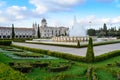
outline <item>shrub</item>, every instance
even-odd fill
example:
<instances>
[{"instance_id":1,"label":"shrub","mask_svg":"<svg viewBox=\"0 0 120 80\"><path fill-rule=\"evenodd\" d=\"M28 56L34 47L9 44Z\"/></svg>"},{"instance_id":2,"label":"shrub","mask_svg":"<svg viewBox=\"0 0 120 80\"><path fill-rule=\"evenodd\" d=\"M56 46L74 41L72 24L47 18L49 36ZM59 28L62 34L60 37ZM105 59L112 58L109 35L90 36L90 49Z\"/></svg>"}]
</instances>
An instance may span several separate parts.
<instances>
[{"instance_id":1,"label":"shrub","mask_svg":"<svg viewBox=\"0 0 120 80\"><path fill-rule=\"evenodd\" d=\"M91 36L89 39L89 42L86 55L86 62L90 63L88 62L94 62L94 55L93 46L93 42Z\"/></svg>"},{"instance_id":2,"label":"shrub","mask_svg":"<svg viewBox=\"0 0 120 80\"><path fill-rule=\"evenodd\" d=\"M88 80L98 80L97 76L93 67L89 67L86 74L88 78Z\"/></svg>"},{"instance_id":3,"label":"shrub","mask_svg":"<svg viewBox=\"0 0 120 80\"><path fill-rule=\"evenodd\" d=\"M45 57L41 54L35 53L34 54L26 53L15 53L13 54L21 57L32 57L36 58L41 57Z\"/></svg>"},{"instance_id":4,"label":"shrub","mask_svg":"<svg viewBox=\"0 0 120 80\"><path fill-rule=\"evenodd\" d=\"M29 80L25 75L19 72L14 70L10 67L9 66L4 64L0 62L0 80Z\"/></svg>"},{"instance_id":5,"label":"shrub","mask_svg":"<svg viewBox=\"0 0 120 80\"><path fill-rule=\"evenodd\" d=\"M94 61L97 62L105 60L116 56L120 56L120 50L116 50L116 51L109 52L98 56L96 56Z\"/></svg>"},{"instance_id":6,"label":"shrub","mask_svg":"<svg viewBox=\"0 0 120 80\"><path fill-rule=\"evenodd\" d=\"M12 41L10 40L0 40L0 45L10 46L12 43Z\"/></svg>"},{"instance_id":7,"label":"shrub","mask_svg":"<svg viewBox=\"0 0 120 80\"><path fill-rule=\"evenodd\" d=\"M38 67L43 68L41 67L46 67L50 64L45 62L44 63L42 62L34 62L36 63L32 63L30 64L34 67Z\"/></svg>"},{"instance_id":8,"label":"shrub","mask_svg":"<svg viewBox=\"0 0 120 80\"><path fill-rule=\"evenodd\" d=\"M72 45L62 44L58 44L48 43L38 42L40 43L32 42L27 42L25 43L36 44L51 45L58 46L65 47L78 48L76 45ZM114 41L110 41L102 42L94 43L93 46L108 45L106 44L109 44L120 43L120 40L116 40ZM87 47L89 45L85 44L81 44L79 48Z\"/></svg>"},{"instance_id":9,"label":"shrub","mask_svg":"<svg viewBox=\"0 0 120 80\"><path fill-rule=\"evenodd\" d=\"M65 53L57 52L55 52L47 50L37 49L33 48L25 47L15 45L11 45L14 47L21 48L22 49L31 51L39 53L48 55L52 56L66 59L70 60L79 61L85 62L85 57L81 56L74 55Z\"/></svg>"},{"instance_id":10,"label":"shrub","mask_svg":"<svg viewBox=\"0 0 120 80\"><path fill-rule=\"evenodd\" d=\"M49 67L49 71L52 72L59 72L67 70L69 67L69 65L63 65L59 67Z\"/></svg>"}]
</instances>

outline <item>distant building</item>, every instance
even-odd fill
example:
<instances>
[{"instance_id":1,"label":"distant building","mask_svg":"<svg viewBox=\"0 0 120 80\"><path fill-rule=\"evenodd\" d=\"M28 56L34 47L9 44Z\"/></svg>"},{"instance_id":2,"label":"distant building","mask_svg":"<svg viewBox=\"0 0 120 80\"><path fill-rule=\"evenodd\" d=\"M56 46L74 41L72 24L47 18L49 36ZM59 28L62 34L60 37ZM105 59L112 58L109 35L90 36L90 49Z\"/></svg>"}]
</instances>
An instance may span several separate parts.
<instances>
[{"instance_id":1,"label":"distant building","mask_svg":"<svg viewBox=\"0 0 120 80\"><path fill-rule=\"evenodd\" d=\"M34 36L34 32L33 28L16 28L14 29L15 33L15 38L33 38ZM12 34L11 35L12 31L12 28L10 27L0 27L0 38L4 39L2 38L6 39L10 39Z\"/></svg>"},{"instance_id":2,"label":"distant building","mask_svg":"<svg viewBox=\"0 0 120 80\"><path fill-rule=\"evenodd\" d=\"M68 35L68 28L64 27L53 27L47 26L47 22L46 19L42 19L40 27L39 24L35 24L37 23L33 24L33 27L32 25L33 28L15 28L14 32L15 30L15 38L37 38L38 27L39 25L39 29L41 37L42 38L46 38L58 36L64 36ZM4 38L9 39L11 38L12 28L13 27L0 27L0 38L4 39L2 38L6 39Z\"/></svg>"},{"instance_id":3,"label":"distant building","mask_svg":"<svg viewBox=\"0 0 120 80\"><path fill-rule=\"evenodd\" d=\"M47 26L47 22L46 19L43 18L41 21L41 25L40 27L38 23L38 25L35 23L34 25L33 23L33 27L35 32L35 37L37 37L38 26L39 26L39 28L40 30L39 29L41 37L44 38L45 38L49 37L47 38L51 37L62 36L67 36L68 34L68 32L69 28L63 27L55 27Z\"/></svg>"}]
</instances>

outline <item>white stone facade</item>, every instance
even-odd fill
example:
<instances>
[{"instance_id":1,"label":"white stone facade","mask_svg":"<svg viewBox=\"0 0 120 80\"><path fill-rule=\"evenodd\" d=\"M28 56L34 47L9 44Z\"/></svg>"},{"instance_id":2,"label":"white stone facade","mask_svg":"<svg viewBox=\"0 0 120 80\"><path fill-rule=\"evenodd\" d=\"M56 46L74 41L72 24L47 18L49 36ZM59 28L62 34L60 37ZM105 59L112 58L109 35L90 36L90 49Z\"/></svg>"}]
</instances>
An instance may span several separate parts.
<instances>
[{"instance_id":1,"label":"white stone facade","mask_svg":"<svg viewBox=\"0 0 120 80\"><path fill-rule=\"evenodd\" d=\"M14 29L15 33L15 38L37 38L38 32L38 26L39 26L39 30L40 32L41 38L49 38L57 36L65 36L66 35L67 37L68 33L68 28L64 27L48 27L47 25L47 21L44 19L42 19L41 24L41 26L40 26L36 24L32 24L34 25L32 26L33 28L16 28ZM0 27L0 38L1 38L4 39L2 38L10 39L11 37L12 31L12 27Z\"/></svg>"},{"instance_id":2,"label":"white stone facade","mask_svg":"<svg viewBox=\"0 0 120 80\"><path fill-rule=\"evenodd\" d=\"M35 33L35 37L37 37L38 26L39 26L39 28L40 34L42 38L46 38L60 36L68 36L68 32L69 28L63 27L53 27L47 26L47 21L44 19L42 19L41 24L41 26L40 26L36 24L33 24L33 26Z\"/></svg>"},{"instance_id":3,"label":"white stone facade","mask_svg":"<svg viewBox=\"0 0 120 80\"><path fill-rule=\"evenodd\" d=\"M15 33L15 38L33 38L34 36L34 32L33 28L16 28L14 29ZM0 27L0 38L4 39L2 38L6 39L10 39L12 34L12 28L10 27Z\"/></svg>"}]
</instances>

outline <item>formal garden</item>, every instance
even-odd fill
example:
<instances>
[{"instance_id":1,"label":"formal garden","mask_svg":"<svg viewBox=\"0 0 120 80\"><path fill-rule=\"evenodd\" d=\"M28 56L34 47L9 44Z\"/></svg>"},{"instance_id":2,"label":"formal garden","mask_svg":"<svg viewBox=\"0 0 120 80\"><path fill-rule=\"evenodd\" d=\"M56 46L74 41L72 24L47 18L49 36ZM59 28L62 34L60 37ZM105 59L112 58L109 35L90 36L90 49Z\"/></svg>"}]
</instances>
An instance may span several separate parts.
<instances>
[{"instance_id":1,"label":"formal garden","mask_svg":"<svg viewBox=\"0 0 120 80\"><path fill-rule=\"evenodd\" d=\"M8 40L1 40L0 43L0 79L3 80L120 80L120 50L118 50L106 53L98 56L94 56L93 45L91 37L89 40L88 48L86 52L86 57L73 55L72 54L68 54L46 50L38 49L31 48L18 46L10 44L12 43L12 42ZM80 46L79 44L78 46Z\"/></svg>"}]
</instances>

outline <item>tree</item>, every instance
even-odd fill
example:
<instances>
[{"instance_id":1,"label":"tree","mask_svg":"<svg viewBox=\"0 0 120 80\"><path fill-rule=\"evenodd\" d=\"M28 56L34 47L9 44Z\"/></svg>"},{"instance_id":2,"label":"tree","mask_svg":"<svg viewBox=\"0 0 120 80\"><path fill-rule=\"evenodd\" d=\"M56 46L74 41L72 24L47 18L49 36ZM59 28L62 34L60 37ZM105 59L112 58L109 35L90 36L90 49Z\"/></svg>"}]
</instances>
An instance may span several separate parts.
<instances>
[{"instance_id":1,"label":"tree","mask_svg":"<svg viewBox=\"0 0 120 80\"><path fill-rule=\"evenodd\" d=\"M13 23L12 25L12 39L16 38L15 37L14 25Z\"/></svg>"},{"instance_id":2,"label":"tree","mask_svg":"<svg viewBox=\"0 0 120 80\"><path fill-rule=\"evenodd\" d=\"M39 26L38 24L38 29L37 34L38 38L41 38L39 27Z\"/></svg>"},{"instance_id":3,"label":"tree","mask_svg":"<svg viewBox=\"0 0 120 80\"><path fill-rule=\"evenodd\" d=\"M78 39L77 46L79 49L80 47L80 41Z\"/></svg>"},{"instance_id":4,"label":"tree","mask_svg":"<svg viewBox=\"0 0 120 80\"><path fill-rule=\"evenodd\" d=\"M86 62L91 63L89 62L94 62L94 56L93 43L91 36L89 39L89 42L86 55Z\"/></svg>"},{"instance_id":5,"label":"tree","mask_svg":"<svg viewBox=\"0 0 120 80\"><path fill-rule=\"evenodd\" d=\"M107 27L105 23L104 22L103 29L104 33L105 31L105 36L108 36L107 31Z\"/></svg>"},{"instance_id":6,"label":"tree","mask_svg":"<svg viewBox=\"0 0 120 80\"><path fill-rule=\"evenodd\" d=\"M87 32L88 35L91 36L95 36L96 34L96 33L95 29L88 29Z\"/></svg>"}]
</instances>

